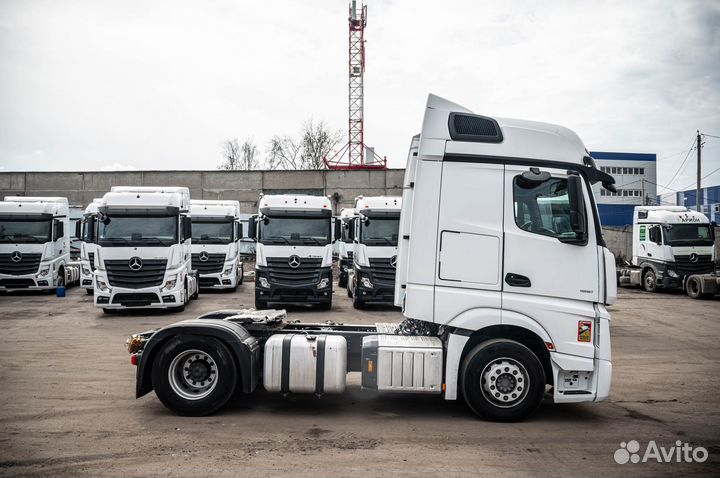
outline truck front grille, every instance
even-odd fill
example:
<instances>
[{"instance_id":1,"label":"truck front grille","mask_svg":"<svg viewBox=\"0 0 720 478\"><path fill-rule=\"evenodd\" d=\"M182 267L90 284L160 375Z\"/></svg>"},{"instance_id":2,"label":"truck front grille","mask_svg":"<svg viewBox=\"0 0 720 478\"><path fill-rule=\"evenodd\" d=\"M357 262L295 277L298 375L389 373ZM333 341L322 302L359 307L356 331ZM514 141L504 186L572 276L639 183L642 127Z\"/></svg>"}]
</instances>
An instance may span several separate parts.
<instances>
[{"instance_id":1,"label":"truck front grille","mask_svg":"<svg viewBox=\"0 0 720 478\"><path fill-rule=\"evenodd\" d=\"M322 262L322 258L300 258L300 264L296 267L291 267L289 263L290 258L267 258L267 273L270 281L277 284L297 285L309 283L314 283L318 281Z\"/></svg>"},{"instance_id":2,"label":"truck front grille","mask_svg":"<svg viewBox=\"0 0 720 478\"><path fill-rule=\"evenodd\" d=\"M697 255L697 260L694 262L690 260L691 255L676 255L675 260L678 274L682 275L703 274L713 272L714 268L714 265L711 259L711 255L707 254L708 255Z\"/></svg>"},{"instance_id":3,"label":"truck front grille","mask_svg":"<svg viewBox=\"0 0 720 478\"><path fill-rule=\"evenodd\" d=\"M192 268L202 274L218 273L221 272L224 264L226 255L224 253L212 254L208 254L208 259L205 261L200 260L200 254L195 252L192 256Z\"/></svg>"},{"instance_id":4,"label":"truck front grille","mask_svg":"<svg viewBox=\"0 0 720 478\"><path fill-rule=\"evenodd\" d=\"M7 253L5 254L0 254L0 273L11 275L18 275L33 274L37 272L41 261L41 253L27 253L21 254L21 259L18 261L14 261L10 258L14 253Z\"/></svg>"},{"instance_id":5,"label":"truck front grille","mask_svg":"<svg viewBox=\"0 0 720 478\"><path fill-rule=\"evenodd\" d=\"M89 264L92 271L96 270L95 269L94 260L94 254L95 253L91 252L89 254L88 252Z\"/></svg>"},{"instance_id":6,"label":"truck front grille","mask_svg":"<svg viewBox=\"0 0 720 478\"><path fill-rule=\"evenodd\" d=\"M347 259L349 263L352 263L353 261L353 255L354 255L353 251L347 251Z\"/></svg>"},{"instance_id":7,"label":"truck front grille","mask_svg":"<svg viewBox=\"0 0 720 478\"><path fill-rule=\"evenodd\" d=\"M370 271L373 282L394 283L395 280L396 268L392 266L390 258L369 258Z\"/></svg>"},{"instance_id":8,"label":"truck front grille","mask_svg":"<svg viewBox=\"0 0 720 478\"><path fill-rule=\"evenodd\" d=\"M139 289L149 287L155 287L161 285L166 271L167 259L142 259L143 265L138 271L133 271L129 266L129 260L123 259L121 260L105 260L105 264L109 281L111 286L133 289Z\"/></svg>"}]
</instances>

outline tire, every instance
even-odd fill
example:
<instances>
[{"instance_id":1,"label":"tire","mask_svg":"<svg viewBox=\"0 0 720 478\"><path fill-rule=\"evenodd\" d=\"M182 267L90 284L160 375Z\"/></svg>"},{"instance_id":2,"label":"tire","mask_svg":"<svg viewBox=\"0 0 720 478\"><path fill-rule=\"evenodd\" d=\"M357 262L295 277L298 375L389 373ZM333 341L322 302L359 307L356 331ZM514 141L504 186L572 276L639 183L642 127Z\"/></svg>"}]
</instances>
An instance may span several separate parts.
<instances>
[{"instance_id":1,"label":"tire","mask_svg":"<svg viewBox=\"0 0 720 478\"><path fill-rule=\"evenodd\" d=\"M86 294L89 295L94 295L94 290L92 289L86 289Z\"/></svg>"},{"instance_id":2,"label":"tire","mask_svg":"<svg viewBox=\"0 0 720 478\"><path fill-rule=\"evenodd\" d=\"M657 291L657 281L655 272L651 269L648 269L643 275L643 287L645 291L653 293Z\"/></svg>"},{"instance_id":3,"label":"tire","mask_svg":"<svg viewBox=\"0 0 720 478\"><path fill-rule=\"evenodd\" d=\"M466 402L472 411L482 418L493 421L509 422L522 420L532 414L539 407L544 395L546 382L543 367L539 359L530 349L518 342L507 339L493 339L477 345L468 353L463 362L460 374L460 387ZM493 383L497 384L501 381L508 387L504 393L499 387L495 389ZM491 382L493 376L499 378ZM486 382L491 384L485 388ZM515 399L512 394L518 394Z\"/></svg>"},{"instance_id":4,"label":"tire","mask_svg":"<svg viewBox=\"0 0 720 478\"><path fill-rule=\"evenodd\" d=\"M115 311L115 310L107 308L102 308L103 313L107 315L113 314Z\"/></svg>"},{"instance_id":5,"label":"tire","mask_svg":"<svg viewBox=\"0 0 720 478\"><path fill-rule=\"evenodd\" d=\"M347 285L347 278L339 278L338 281L338 287L346 287Z\"/></svg>"},{"instance_id":6,"label":"tire","mask_svg":"<svg viewBox=\"0 0 720 478\"><path fill-rule=\"evenodd\" d=\"M332 306L332 298L330 301L326 303L322 303L318 305L318 309L321 310L331 310Z\"/></svg>"},{"instance_id":7,"label":"tire","mask_svg":"<svg viewBox=\"0 0 720 478\"><path fill-rule=\"evenodd\" d=\"M695 276L691 276L687 279L685 288L688 296L693 299L706 299L712 296L712 294L704 293L701 292L701 286L700 279Z\"/></svg>"},{"instance_id":8,"label":"tire","mask_svg":"<svg viewBox=\"0 0 720 478\"><path fill-rule=\"evenodd\" d=\"M355 309L362 310L366 309L366 302L359 298L359 291L356 287L352 295L353 302L353 306Z\"/></svg>"},{"instance_id":9,"label":"tire","mask_svg":"<svg viewBox=\"0 0 720 478\"><path fill-rule=\"evenodd\" d=\"M159 352L152 366L152 382L156 395L165 406L179 415L200 416L211 414L227 403L236 390L238 377L237 367L231 352L223 342L212 337L200 336L173 337ZM199 388L192 388L193 384Z\"/></svg>"},{"instance_id":10,"label":"tire","mask_svg":"<svg viewBox=\"0 0 720 478\"><path fill-rule=\"evenodd\" d=\"M267 309L268 305L268 302L260 299L255 298L255 308L256 310L260 310Z\"/></svg>"},{"instance_id":11,"label":"tire","mask_svg":"<svg viewBox=\"0 0 720 478\"><path fill-rule=\"evenodd\" d=\"M66 286L65 281L65 272L64 268L60 267L58 271L58 276L57 283L56 287Z\"/></svg>"},{"instance_id":12,"label":"tire","mask_svg":"<svg viewBox=\"0 0 720 478\"><path fill-rule=\"evenodd\" d=\"M186 307L186 304L183 304L177 307L174 307L170 309L172 312L176 312L181 313L179 312L184 312Z\"/></svg>"},{"instance_id":13,"label":"tire","mask_svg":"<svg viewBox=\"0 0 720 478\"><path fill-rule=\"evenodd\" d=\"M239 285L242 285L244 280L244 270L242 266L241 265L239 272L239 276L237 281L235 282Z\"/></svg>"}]
</instances>

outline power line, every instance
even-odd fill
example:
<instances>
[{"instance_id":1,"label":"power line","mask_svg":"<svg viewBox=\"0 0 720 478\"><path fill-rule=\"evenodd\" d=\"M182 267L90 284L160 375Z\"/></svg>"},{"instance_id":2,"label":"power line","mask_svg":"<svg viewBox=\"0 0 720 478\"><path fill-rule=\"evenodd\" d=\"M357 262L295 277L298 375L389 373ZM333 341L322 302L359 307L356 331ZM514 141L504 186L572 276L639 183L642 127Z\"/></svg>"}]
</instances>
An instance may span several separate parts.
<instances>
[{"instance_id":1,"label":"power line","mask_svg":"<svg viewBox=\"0 0 720 478\"><path fill-rule=\"evenodd\" d=\"M688 150L684 159L672 177L668 182L668 184L671 184L674 179L675 179L686 163L688 159L690 154L695 148L694 144L695 142L695 137L693 137L693 140L689 149Z\"/></svg>"},{"instance_id":2,"label":"power line","mask_svg":"<svg viewBox=\"0 0 720 478\"><path fill-rule=\"evenodd\" d=\"M713 138L720 139L720 136L719 136L705 133L701 133L702 136L707 136Z\"/></svg>"}]
</instances>

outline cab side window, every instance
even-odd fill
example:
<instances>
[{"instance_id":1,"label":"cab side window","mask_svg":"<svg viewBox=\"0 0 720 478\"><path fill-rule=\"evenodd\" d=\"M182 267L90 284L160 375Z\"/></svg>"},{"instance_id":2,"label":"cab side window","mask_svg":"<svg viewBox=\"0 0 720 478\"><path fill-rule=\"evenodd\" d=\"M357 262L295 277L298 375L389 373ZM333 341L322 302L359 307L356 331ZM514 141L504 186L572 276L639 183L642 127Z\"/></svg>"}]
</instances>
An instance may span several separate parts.
<instances>
[{"instance_id":1,"label":"cab side window","mask_svg":"<svg viewBox=\"0 0 720 478\"><path fill-rule=\"evenodd\" d=\"M542 182L529 181L520 176L515 176L513 186L515 221L519 228L532 233L553 237L573 237L574 233L571 228L569 199L567 179L561 178L551 178Z\"/></svg>"}]
</instances>

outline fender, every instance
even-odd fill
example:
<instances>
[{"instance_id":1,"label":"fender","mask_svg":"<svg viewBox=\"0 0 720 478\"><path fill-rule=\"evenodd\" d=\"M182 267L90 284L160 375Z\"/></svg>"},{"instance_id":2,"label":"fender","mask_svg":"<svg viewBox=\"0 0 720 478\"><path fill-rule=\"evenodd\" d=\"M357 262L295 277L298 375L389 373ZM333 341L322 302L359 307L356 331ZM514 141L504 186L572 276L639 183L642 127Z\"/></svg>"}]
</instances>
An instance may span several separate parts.
<instances>
[{"instance_id":1,"label":"fender","mask_svg":"<svg viewBox=\"0 0 720 478\"><path fill-rule=\"evenodd\" d=\"M155 332L145 346L137 366L136 385L136 398L140 398L152 390L152 366L157 353L168 340L174 337L189 335L198 335L214 337L226 343L237 360L240 374L240 384L244 393L249 393L255 389L258 383L260 361L259 356L260 350L257 340L249 334L245 328L235 323L217 319L191 319L170 325Z\"/></svg>"}]
</instances>

